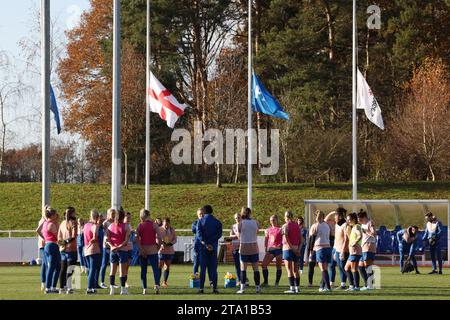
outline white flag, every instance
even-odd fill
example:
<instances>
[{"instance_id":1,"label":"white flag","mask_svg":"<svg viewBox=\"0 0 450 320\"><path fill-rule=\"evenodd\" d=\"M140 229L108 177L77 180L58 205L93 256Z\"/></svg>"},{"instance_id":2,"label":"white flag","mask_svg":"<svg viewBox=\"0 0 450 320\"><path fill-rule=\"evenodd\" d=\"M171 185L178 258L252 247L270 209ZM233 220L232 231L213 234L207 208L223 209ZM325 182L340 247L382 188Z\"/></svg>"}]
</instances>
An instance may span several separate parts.
<instances>
[{"instance_id":1,"label":"white flag","mask_svg":"<svg viewBox=\"0 0 450 320\"><path fill-rule=\"evenodd\" d=\"M370 121L376 125L381 129L384 130L384 125L383 121L380 107L373 94L365 79L358 68L357 87L357 98L358 102L357 105L357 109L364 109L367 117Z\"/></svg>"},{"instance_id":2,"label":"white flag","mask_svg":"<svg viewBox=\"0 0 450 320\"><path fill-rule=\"evenodd\" d=\"M149 106L151 111L160 115L161 119L165 121L170 128L174 128L175 124L179 117L183 115L184 111L187 106L184 104L180 104L176 99L158 80L151 72L150 75L150 85L148 94L148 98Z\"/></svg>"}]
</instances>

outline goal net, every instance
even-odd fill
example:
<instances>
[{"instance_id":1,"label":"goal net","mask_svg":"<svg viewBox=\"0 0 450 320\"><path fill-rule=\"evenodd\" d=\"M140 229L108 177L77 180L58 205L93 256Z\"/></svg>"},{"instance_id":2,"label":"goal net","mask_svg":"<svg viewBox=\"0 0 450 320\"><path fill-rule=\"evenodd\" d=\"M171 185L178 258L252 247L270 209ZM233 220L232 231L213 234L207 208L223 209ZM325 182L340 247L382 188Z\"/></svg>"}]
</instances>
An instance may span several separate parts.
<instances>
[{"instance_id":1,"label":"goal net","mask_svg":"<svg viewBox=\"0 0 450 320\"><path fill-rule=\"evenodd\" d=\"M339 207L344 207L349 212L357 212L361 209L365 209L377 228L377 254L381 255L390 256L392 264L397 260L394 255L398 254L398 245L395 233L402 229L412 225L417 225L421 231L419 237L417 254L422 255L422 263L430 259L428 249L423 247L421 239L425 225L425 220L424 216L426 212L431 211L441 222L444 226L440 241L443 258L447 261L447 265L450 265L450 240L448 229L450 218L450 211L449 200L305 200L305 222L308 228L314 223L314 213L317 209L327 213L335 210Z\"/></svg>"}]
</instances>

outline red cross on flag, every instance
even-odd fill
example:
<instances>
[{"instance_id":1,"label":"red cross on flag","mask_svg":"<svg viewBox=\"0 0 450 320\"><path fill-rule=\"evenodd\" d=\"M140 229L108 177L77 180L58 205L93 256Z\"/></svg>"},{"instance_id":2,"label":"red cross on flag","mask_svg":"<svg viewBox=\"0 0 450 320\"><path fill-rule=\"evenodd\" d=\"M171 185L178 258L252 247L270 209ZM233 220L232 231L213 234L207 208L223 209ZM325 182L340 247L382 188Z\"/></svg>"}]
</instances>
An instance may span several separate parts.
<instances>
[{"instance_id":1,"label":"red cross on flag","mask_svg":"<svg viewBox=\"0 0 450 320\"><path fill-rule=\"evenodd\" d=\"M184 110L187 106L184 104L180 104L176 99L157 79L151 71L150 73L150 85L148 94L149 98L148 102L150 107L151 112L158 113L162 120L166 121L167 125L171 128L173 128L178 118L184 114Z\"/></svg>"}]
</instances>

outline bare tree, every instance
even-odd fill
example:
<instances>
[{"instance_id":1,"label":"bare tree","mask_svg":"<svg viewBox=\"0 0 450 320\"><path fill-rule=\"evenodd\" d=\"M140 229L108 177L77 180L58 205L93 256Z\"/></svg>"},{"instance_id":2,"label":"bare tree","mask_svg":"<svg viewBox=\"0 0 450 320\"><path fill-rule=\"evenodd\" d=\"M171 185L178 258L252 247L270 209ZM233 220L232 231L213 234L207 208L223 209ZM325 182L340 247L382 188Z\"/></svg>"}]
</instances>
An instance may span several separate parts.
<instances>
[{"instance_id":1,"label":"bare tree","mask_svg":"<svg viewBox=\"0 0 450 320\"><path fill-rule=\"evenodd\" d=\"M290 89L286 89L279 97L279 102L283 107L286 113L288 113L290 120L285 120L279 119L275 120L275 124L280 130L280 141L284 162L284 182L287 183L289 182L289 151L290 141L297 127L293 124L295 123L299 124L300 120L297 122L296 123L294 119L298 118L298 113L300 102L298 98L293 93Z\"/></svg>"},{"instance_id":2,"label":"bare tree","mask_svg":"<svg viewBox=\"0 0 450 320\"><path fill-rule=\"evenodd\" d=\"M223 49L220 54L216 62L216 67L213 79L210 84L211 89L210 94L210 102L213 107L213 110L210 121L213 127L223 131L226 129L236 129L245 127L246 117L246 108L244 107L246 102L246 83L243 54L240 50L234 49ZM220 164L216 164L216 186L221 188L222 182L221 177L222 173ZM236 181L239 173L239 164L237 160L238 157L236 145L235 156L235 169L231 170L235 173L234 181Z\"/></svg>"},{"instance_id":3,"label":"bare tree","mask_svg":"<svg viewBox=\"0 0 450 320\"><path fill-rule=\"evenodd\" d=\"M394 154L398 156L398 162L409 158L417 158L427 169L427 180L435 181L439 172L448 172L450 160L450 141L449 137L450 127L450 85L448 77L448 67L440 60L426 59L422 65L415 71L412 79L405 87L406 94L399 102L399 110L392 120L390 127L392 141L395 147Z\"/></svg>"},{"instance_id":4,"label":"bare tree","mask_svg":"<svg viewBox=\"0 0 450 320\"><path fill-rule=\"evenodd\" d=\"M25 88L24 84L21 82L20 77L15 71L16 70L9 57L4 53L0 53L0 74L2 74L2 78L0 78L0 122L1 128L0 157L0 176L2 176L3 172L4 155L6 150L7 135L8 131L7 127L15 121L20 119L12 113L8 113L8 109L13 109L12 107L17 105L23 97L24 88Z\"/></svg>"}]
</instances>

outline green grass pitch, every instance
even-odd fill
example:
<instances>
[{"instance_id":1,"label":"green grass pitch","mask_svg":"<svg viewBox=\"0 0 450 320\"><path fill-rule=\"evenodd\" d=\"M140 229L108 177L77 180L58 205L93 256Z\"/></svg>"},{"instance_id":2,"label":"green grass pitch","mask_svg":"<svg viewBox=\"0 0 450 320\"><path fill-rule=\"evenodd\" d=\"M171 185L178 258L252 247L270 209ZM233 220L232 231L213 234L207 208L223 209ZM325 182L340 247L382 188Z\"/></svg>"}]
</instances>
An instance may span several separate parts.
<instances>
[{"instance_id":1,"label":"green grass pitch","mask_svg":"<svg viewBox=\"0 0 450 320\"><path fill-rule=\"evenodd\" d=\"M253 285L249 288L244 296L239 296L235 294L236 289L223 289L223 278L226 272L234 272L233 265L219 265L219 289L221 294L217 295L210 294L210 289L206 288L206 294L200 296L196 294L197 290L188 288L191 265L174 265L170 272L169 287L162 289L161 295L157 296L152 293L143 297L140 285L140 267L131 267L128 279L131 286L129 296L110 296L108 290L100 290L98 295L86 295L85 292L87 276L82 274L82 289L77 291L72 295L46 295L40 291L39 267L21 266L10 266L0 267L0 300L8 299L43 300L109 300L113 299L126 300L153 300L158 299L196 300L216 299L232 301L241 300L263 300L267 299L276 300L323 300L327 299L348 300L400 300L404 299L431 300L450 300L450 275L448 269L444 269L444 275L428 275L429 268L421 268L422 275L411 274L400 275L398 267L381 267L381 289L365 292L348 293L337 289L329 294L320 294L317 289L320 278L320 273L317 267L314 282L314 288L306 288L307 274L301 275L301 293L297 295L287 295L282 292L287 289L287 277L284 269L280 287L276 288L272 286L263 289L263 293L258 295L254 293ZM273 284L275 267L270 267L269 281ZM149 288L153 282L152 273L150 271L148 277ZM248 272L251 281L253 272Z\"/></svg>"}]
</instances>

